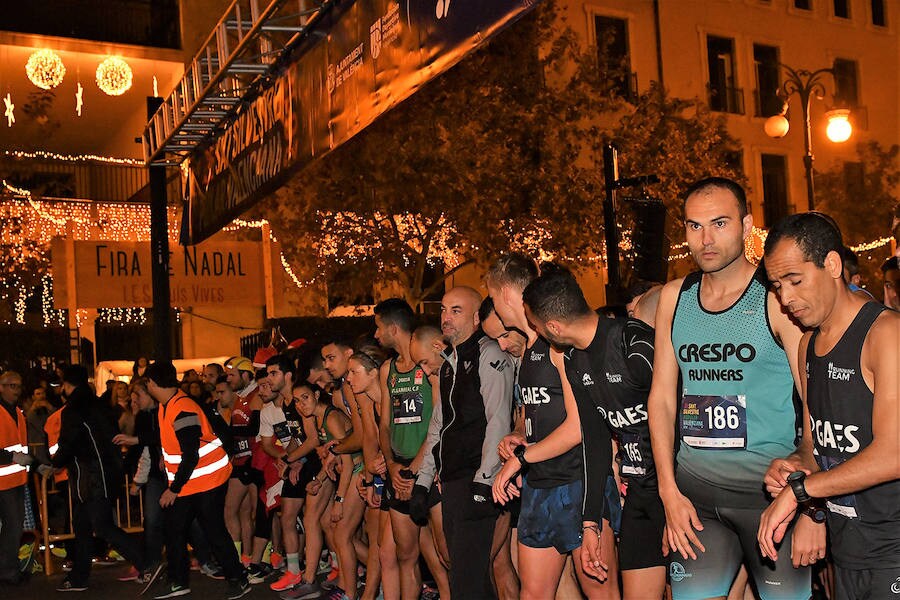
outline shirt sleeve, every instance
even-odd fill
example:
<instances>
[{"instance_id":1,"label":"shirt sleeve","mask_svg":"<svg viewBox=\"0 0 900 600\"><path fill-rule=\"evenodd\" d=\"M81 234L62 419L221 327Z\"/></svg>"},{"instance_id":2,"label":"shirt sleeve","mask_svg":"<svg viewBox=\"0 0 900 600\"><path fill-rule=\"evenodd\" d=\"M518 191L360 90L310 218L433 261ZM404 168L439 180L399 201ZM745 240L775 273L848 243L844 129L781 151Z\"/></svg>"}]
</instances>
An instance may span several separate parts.
<instances>
[{"instance_id":1,"label":"shirt sleeve","mask_svg":"<svg viewBox=\"0 0 900 600\"><path fill-rule=\"evenodd\" d=\"M282 419L278 418L281 411L277 407L270 403L267 403L260 412L259 435L262 437L274 437L274 424Z\"/></svg>"},{"instance_id":2,"label":"shirt sleeve","mask_svg":"<svg viewBox=\"0 0 900 600\"><path fill-rule=\"evenodd\" d=\"M440 404L435 404L432 413L424 444L425 448L423 459L416 477L416 484L430 489L431 485L433 484L436 472L436 463L434 455L434 449L439 440L442 426L442 412Z\"/></svg>"},{"instance_id":3,"label":"shirt sleeve","mask_svg":"<svg viewBox=\"0 0 900 600\"><path fill-rule=\"evenodd\" d=\"M630 319L623 328L623 340L624 354L630 378L634 386L639 390L649 392L652 383L654 352L654 330L644 323L636 320Z\"/></svg>"},{"instance_id":4,"label":"shirt sleeve","mask_svg":"<svg viewBox=\"0 0 900 600\"><path fill-rule=\"evenodd\" d=\"M514 368L508 357L495 342L491 341L482 345L480 352L479 371L482 398L484 403L485 417L487 422L484 441L482 445L481 464L475 475L474 482L490 485L501 466L501 461L497 451L497 446L510 431L511 409L514 385Z\"/></svg>"}]
</instances>

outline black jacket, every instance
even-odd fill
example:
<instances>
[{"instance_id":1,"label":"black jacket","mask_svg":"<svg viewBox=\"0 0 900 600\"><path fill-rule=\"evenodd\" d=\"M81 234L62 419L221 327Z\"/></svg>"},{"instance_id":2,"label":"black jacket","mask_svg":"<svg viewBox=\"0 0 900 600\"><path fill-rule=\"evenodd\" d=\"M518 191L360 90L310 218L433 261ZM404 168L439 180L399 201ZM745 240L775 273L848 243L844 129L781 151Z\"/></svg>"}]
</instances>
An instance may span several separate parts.
<instances>
[{"instance_id":1,"label":"black jacket","mask_svg":"<svg viewBox=\"0 0 900 600\"><path fill-rule=\"evenodd\" d=\"M124 472L121 452L111 439L119 432L112 410L95 396L85 385L75 388L69 397L66 410L62 412L59 447L52 460L52 466L59 468L67 467L75 501L83 502L98 498L115 499L124 489Z\"/></svg>"}]
</instances>

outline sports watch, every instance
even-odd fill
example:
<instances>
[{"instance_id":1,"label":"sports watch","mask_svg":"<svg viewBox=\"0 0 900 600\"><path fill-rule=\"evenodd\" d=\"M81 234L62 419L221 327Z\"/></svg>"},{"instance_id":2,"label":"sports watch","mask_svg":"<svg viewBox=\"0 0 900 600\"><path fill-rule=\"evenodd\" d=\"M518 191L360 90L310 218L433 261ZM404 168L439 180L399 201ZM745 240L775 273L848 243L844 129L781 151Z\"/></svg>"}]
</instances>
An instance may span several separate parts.
<instances>
[{"instance_id":1,"label":"sports watch","mask_svg":"<svg viewBox=\"0 0 900 600\"><path fill-rule=\"evenodd\" d=\"M526 449L526 445L520 443L513 451L513 455L516 457L520 464L522 469L527 469L530 463L528 463L524 455Z\"/></svg>"},{"instance_id":2,"label":"sports watch","mask_svg":"<svg viewBox=\"0 0 900 600\"><path fill-rule=\"evenodd\" d=\"M805 488L804 482L806 475L803 471L795 471L787 476L787 482L791 488L798 503L801 504L808 502L812 499L807 492Z\"/></svg>"},{"instance_id":3,"label":"sports watch","mask_svg":"<svg viewBox=\"0 0 900 600\"><path fill-rule=\"evenodd\" d=\"M809 506L802 512L809 517L816 523L820 524L825 522L827 518L827 511L823 507L815 506Z\"/></svg>"}]
</instances>

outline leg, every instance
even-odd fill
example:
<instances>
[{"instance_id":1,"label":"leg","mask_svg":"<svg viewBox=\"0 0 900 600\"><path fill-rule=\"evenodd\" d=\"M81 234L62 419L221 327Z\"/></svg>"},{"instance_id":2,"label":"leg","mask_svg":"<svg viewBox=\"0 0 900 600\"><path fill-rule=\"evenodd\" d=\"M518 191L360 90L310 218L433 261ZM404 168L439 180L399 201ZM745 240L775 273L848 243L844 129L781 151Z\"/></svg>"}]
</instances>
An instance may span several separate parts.
<instances>
[{"instance_id":1,"label":"leg","mask_svg":"<svg viewBox=\"0 0 900 600\"><path fill-rule=\"evenodd\" d=\"M572 554L568 554L566 558L559 584L556 590L555 600L570 600L583 598L580 586L575 572L574 559Z\"/></svg>"},{"instance_id":2,"label":"leg","mask_svg":"<svg viewBox=\"0 0 900 600\"><path fill-rule=\"evenodd\" d=\"M566 557L566 555L560 555L555 548L532 548L519 542L518 550L521 579L521 600L541 600L548 597L548 590L557 590Z\"/></svg>"},{"instance_id":3,"label":"leg","mask_svg":"<svg viewBox=\"0 0 900 600\"><path fill-rule=\"evenodd\" d=\"M520 596L520 582L512 563L510 534L511 530L510 524L511 516L510 511L503 511L497 519L492 540L492 573L496 589L501 600L514 600Z\"/></svg>"},{"instance_id":4,"label":"leg","mask_svg":"<svg viewBox=\"0 0 900 600\"><path fill-rule=\"evenodd\" d=\"M377 595L381 582L380 546L379 539L380 523L382 512L379 508L367 508L364 517L366 531L369 543L366 565L366 575L365 590L363 596L363 600L374 600Z\"/></svg>"},{"instance_id":5,"label":"leg","mask_svg":"<svg viewBox=\"0 0 900 600\"><path fill-rule=\"evenodd\" d=\"M196 517L202 528L214 557L216 558L226 577L230 581L241 580L245 575L239 557L225 526L222 509L227 488L223 485L210 491L194 494L196 505Z\"/></svg>"},{"instance_id":6,"label":"leg","mask_svg":"<svg viewBox=\"0 0 900 600\"><path fill-rule=\"evenodd\" d=\"M446 537L444 529L442 504L439 503L430 509L429 518L429 525L434 541L434 545L437 551L438 556L446 569L449 569L450 560Z\"/></svg>"},{"instance_id":7,"label":"leg","mask_svg":"<svg viewBox=\"0 0 900 600\"><path fill-rule=\"evenodd\" d=\"M102 497L87 503L94 532L119 552L126 560L130 561L139 572L144 570L147 566L143 552L136 539L130 536L113 522L113 508L110 500Z\"/></svg>"},{"instance_id":8,"label":"leg","mask_svg":"<svg viewBox=\"0 0 900 600\"><path fill-rule=\"evenodd\" d=\"M364 509L364 504L359 495L354 493L344 499L343 515L341 519L335 523L335 531L334 535L336 544L335 550L338 556L340 568L341 583L346 595L355 599L357 595L357 572L358 560L353 541L356 532L361 522ZM355 490L355 478L359 477L358 473L351 480L350 489Z\"/></svg>"},{"instance_id":9,"label":"leg","mask_svg":"<svg viewBox=\"0 0 900 600\"><path fill-rule=\"evenodd\" d=\"M24 501L25 485L0 491L0 579L11 580L17 577L18 571L18 551L25 515Z\"/></svg>"},{"instance_id":10,"label":"leg","mask_svg":"<svg viewBox=\"0 0 900 600\"><path fill-rule=\"evenodd\" d=\"M642 600L650 598L657 600L665 593L666 575L668 560L662 555L661 543L665 522L665 511L655 490L647 490L636 484L629 487L622 514L620 540L618 546L618 555L622 578L625 600Z\"/></svg>"},{"instance_id":11,"label":"leg","mask_svg":"<svg viewBox=\"0 0 900 600\"><path fill-rule=\"evenodd\" d=\"M401 593L400 574L397 560L396 545L393 533L392 524L389 511L381 511L380 519L379 552L381 562L383 595L385 600L399 600Z\"/></svg>"},{"instance_id":12,"label":"leg","mask_svg":"<svg viewBox=\"0 0 900 600\"><path fill-rule=\"evenodd\" d=\"M450 598L450 592L447 570L438 553L435 542L435 538L431 531L431 526L428 525L420 529L419 540L419 545L421 553L425 560L429 570L434 578L437 586L440 598Z\"/></svg>"},{"instance_id":13,"label":"leg","mask_svg":"<svg viewBox=\"0 0 900 600\"><path fill-rule=\"evenodd\" d=\"M74 547L73 566L68 578L73 585L86 586L90 574L93 551L93 532L89 508L85 503L74 501L72 511L72 523L74 534ZM17 557L18 553L18 545L10 556ZM6 526L5 520L3 524L4 530Z\"/></svg>"},{"instance_id":14,"label":"leg","mask_svg":"<svg viewBox=\"0 0 900 600\"><path fill-rule=\"evenodd\" d=\"M191 522L194 518L194 512L192 496L176 497L173 504L163 510L165 525L166 553L168 566L167 571L168 578L172 583L189 588L189 567L187 549L187 532Z\"/></svg>"},{"instance_id":15,"label":"leg","mask_svg":"<svg viewBox=\"0 0 900 600\"><path fill-rule=\"evenodd\" d=\"M300 498L282 498L282 504L280 520L281 524L282 536L286 555L295 554L299 554L299 538L296 526L296 519L304 503L304 499Z\"/></svg>"},{"instance_id":16,"label":"leg","mask_svg":"<svg viewBox=\"0 0 900 600\"><path fill-rule=\"evenodd\" d=\"M614 531L607 520L603 519L603 530L601 534L601 558L609 567L609 576L606 581L601 582L586 574L582 568L580 547L573 551L573 561L575 573L582 591L590 599L614 599L618 600L621 596L618 578L619 572Z\"/></svg>"},{"instance_id":17,"label":"leg","mask_svg":"<svg viewBox=\"0 0 900 600\"><path fill-rule=\"evenodd\" d=\"M698 507L697 508L704 530L695 532L707 552L696 551L697 560L685 559L678 554L670 555L671 562L669 568L673 600L704 598L725 599L741 563L743 553L738 536L734 530L716 518L715 514Z\"/></svg>"},{"instance_id":18,"label":"leg","mask_svg":"<svg viewBox=\"0 0 900 600\"><path fill-rule=\"evenodd\" d=\"M159 504L159 499L162 493L166 488L166 484L163 480L151 478L144 487L144 493L143 497L144 503L144 548L146 561L148 566L156 565L161 560L164 536L164 522L162 509Z\"/></svg>"},{"instance_id":19,"label":"leg","mask_svg":"<svg viewBox=\"0 0 900 600\"><path fill-rule=\"evenodd\" d=\"M318 564L323 545L323 533L321 525L321 519L329 499L324 488L317 495L307 495L305 510L303 516L303 521L305 533L305 568L303 581L310 583L315 581Z\"/></svg>"},{"instance_id":20,"label":"leg","mask_svg":"<svg viewBox=\"0 0 900 600\"><path fill-rule=\"evenodd\" d=\"M417 600L421 591L421 574L418 563L419 555L419 528L408 516L391 508L390 513L391 526L396 547L396 556L400 573L401 595L402 600Z\"/></svg>"},{"instance_id":21,"label":"leg","mask_svg":"<svg viewBox=\"0 0 900 600\"><path fill-rule=\"evenodd\" d=\"M227 528L232 539L235 544L242 543L241 505L245 499L247 488L235 475L229 479L228 484L224 509L224 516Z\"/></svg>"},{"instance_id":22,"label":"leg","mask_svg":"<svg viewBox=\"0 0 900 600\"><path fill-rule=\"evenodd\" d=\"M496 598L496 592L491 582L491 557L490 553L497 513L489 511L491 507L480 506L473 500L467 479L443 482L442 491L446 533L451 562L450 575L451 596L458 598L480 598L491 599Z\"/></svg>"}]
</instances>

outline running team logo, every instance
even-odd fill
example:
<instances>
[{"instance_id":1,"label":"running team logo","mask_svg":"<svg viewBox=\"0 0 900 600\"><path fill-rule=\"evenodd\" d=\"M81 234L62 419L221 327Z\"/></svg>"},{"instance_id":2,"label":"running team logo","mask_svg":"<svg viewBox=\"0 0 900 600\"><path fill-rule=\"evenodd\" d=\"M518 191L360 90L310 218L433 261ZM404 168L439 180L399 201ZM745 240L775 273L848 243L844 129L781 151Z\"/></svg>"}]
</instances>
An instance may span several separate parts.
<instances>
[{"instance_id":1,"label":"running team logo","mask_svg":"<svg viewBox=\"0 0 900 600\"><path fill-rule=\"evenodd\" d=\"M890 589L893 594L900 594L900 577L898 577L895 582L893 582Z\"/></svg>"},{"instance_id":2,"label":"running team logo","mask_svg":"<svg viewBox=\"0 0 900 600\"><path fill-rule=\"evenodd\" d=\"M398 378L397 374L392 374L390 378L390 387L392 388L396 386L396 383Z\"/></svg>"},{"instance_id":3,"label":"running team logo","mask_svg":"<svg viewBox=\"0 0 900 600\"><path fill-rule=\"evenodd\" d=\"M686 572L684 566L677 562L672 562L670 566L669 573L670 579L674 582L679 582L687 578L692 577L692 574Z\"/></svg>"},{"instance_id":4,"label":"running team logo","mask_svg":"<svg viewBox=\"0 0 900 600\"><path fill-rule=\"evenodd\" d=\"M370 27L370 52L373 60L378 58L380 54L382 42L382 37L381 18L379 17Z\"/></svg>"},{"instance_id":5,"label":"running team logo","mask_svg":"<svg viewBox=\"0 0 900 600\"><path fill-rule=\"evenodd\" d=\"M417 368L414 375L414 384L416 385L420 385L423 383L424 377L424 372L421 368Z\"/></svg>"}]
</instances>

